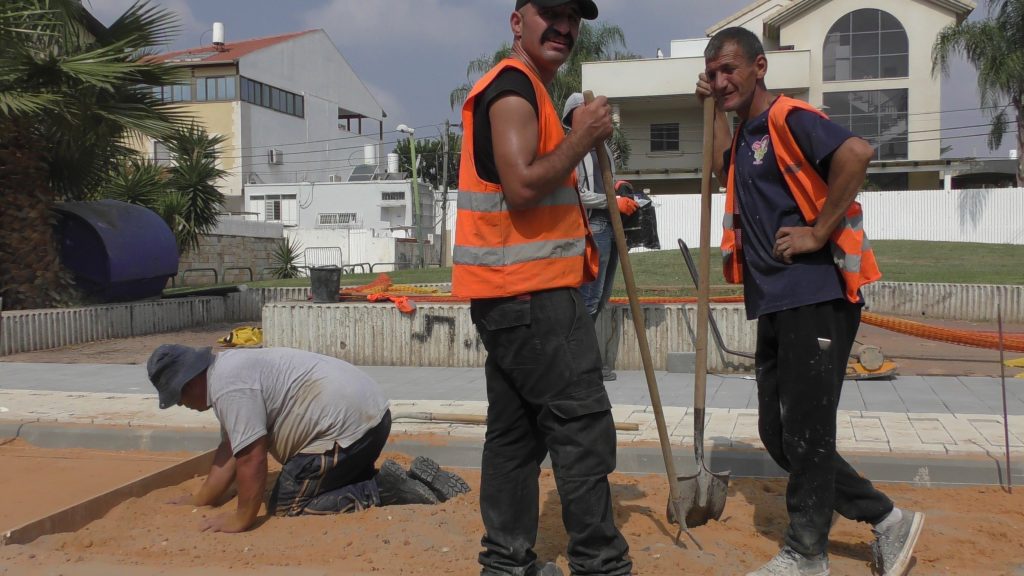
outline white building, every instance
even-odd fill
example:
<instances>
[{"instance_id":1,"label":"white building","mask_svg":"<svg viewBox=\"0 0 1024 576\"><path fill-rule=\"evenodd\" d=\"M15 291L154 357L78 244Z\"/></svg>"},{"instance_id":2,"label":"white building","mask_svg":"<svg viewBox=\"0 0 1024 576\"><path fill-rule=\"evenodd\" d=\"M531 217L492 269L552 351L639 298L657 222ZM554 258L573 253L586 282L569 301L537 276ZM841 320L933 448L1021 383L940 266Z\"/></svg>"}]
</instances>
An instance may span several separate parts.
<instances>
[{"instance_id":1,"label":"white building","mask_svg":"<svg viewBox=\"0 0 1024 576\"><path fill-rule=\"evenodd\" d=\"M875 146L878 153L869 170L869 178L880 187L899 190L943 188L943 181L965 167L957 163L941 159L940 140L941 81L932 74L931 48L937 34L944 26L964 20L976 6L972 0L759 0L706 30L708 37L730 26L744 26L763 39L769 66L766 82L768 89L810 102ZM703 51L708 38L673 41L668 58L643 60L586 63L583 67L583 88L608 97L632 148L628 168L618 174L655 194L699 192L701 162L702 116L694 90L698 74L704 70Z\"/></svg>"},{"instance_id":2,"label":"white building","mask_svg":"<svg viewBox=\"0 0 1024 576\"><path fill-rule=\"evenodd\" d=\"M188 69L189 79L178 85L162 87L161 95L165 100L177 102L211 133L227 136L227 142L218 152L222 168L229 172L220 189L228 196L228 210L239 211L244 187L251 184L293 183L308 181L346 181L354 168L368 156L379 157L386 114L323 30L311 30L263 38L224 42L223 27L215 24L212 45L158 55L156 59ZM146 153L160 162L168 157L163 143L146 140L142 145Z\"/></svg>"},{"instance_id":3,"label":"white building","mask_svg":"<svg viewBox=\"0 0 1024 576\"><path fill-rule=\"evenodd\" d=\"M244 209L261 221L282 223L285 227L285 236L298 242L305 254L306 265L366 266L355 271L369 272L369 264L375 264L374 271L386 271L398 265L416 264L422 261L432 264L439 262L441 242L439 238L434 193L428 183L420 181L414 190L411 180L399 173L378 174L377 179L347 182L303 182L295 184L261 184L245 186ZM415 198L419 194L422 228L420 235L425 241L420 245L417 241ZM374 165L364 165L353 177L369 176L376 171Z\"/></svg>"}]
</instances>

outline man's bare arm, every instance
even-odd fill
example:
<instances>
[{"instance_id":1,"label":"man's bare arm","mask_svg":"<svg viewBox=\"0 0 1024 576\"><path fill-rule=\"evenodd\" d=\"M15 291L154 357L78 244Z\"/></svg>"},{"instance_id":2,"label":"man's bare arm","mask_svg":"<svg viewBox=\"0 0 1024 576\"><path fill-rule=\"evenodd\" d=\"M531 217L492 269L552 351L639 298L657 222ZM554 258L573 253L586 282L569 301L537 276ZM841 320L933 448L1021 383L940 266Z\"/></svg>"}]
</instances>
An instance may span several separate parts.
<instances>
[{"instance_id":1,"label":"man's bare arm","mask_svg":"<svg viewBox=\"0 0 1024 576\"><path fill-rule=\"evenodd\" d=\"M266 487L267 471L268 437L263 436L239 452L235 457L236 462L237 508L234 513L228 513L209 519L201 524L201 529L219 532L239 532L247 530L255 521L263 500L263 495Z\"/></svg>"},{"instance_id":2,"label":"man's bare arm","mask_svg":"<svg viewBox=\"0 0 1024 576\"><path fill-rule=\"evenodd\" d=\"M562 185L584 156L599 143L611 135L610 109L604 97L599 97L591 104L580 106L574 114L572 131L555 150L543 156L538 156L538 119L533 107L523 98L517 95L506 95L495 100L490 107L490 115L495 162L508 206L513 209L525 209L536 205Z\"/></svg>"},{"instance_id":3,"label":"man's bare arm","mask_svg":"<svg viewBox=\"0 0 1024 576\"><path fill-rule=\"evenodd\" d=\"M225 438L217 448L211 468L206 480L199 490L191 499L191 504L198 506L214 505L229 488L235 477L236 462L232 452L230 442Z\"/></svg>"},{"instance_id":4,"label":"man's bare arm","mask_svg":"<svg viewBox=\"0 0 1024 576\"><path fill-rule=\"evenodd\" d=\"M783 227L776 233L775 258L790 263L793 255L818 251L826 243L856 197L864 181L866 170L874 154L874 148L863 139L851 136L833 154L829 169L828 196L824 205L813 226L803 227Z\"/></svg>"}]
</instances>

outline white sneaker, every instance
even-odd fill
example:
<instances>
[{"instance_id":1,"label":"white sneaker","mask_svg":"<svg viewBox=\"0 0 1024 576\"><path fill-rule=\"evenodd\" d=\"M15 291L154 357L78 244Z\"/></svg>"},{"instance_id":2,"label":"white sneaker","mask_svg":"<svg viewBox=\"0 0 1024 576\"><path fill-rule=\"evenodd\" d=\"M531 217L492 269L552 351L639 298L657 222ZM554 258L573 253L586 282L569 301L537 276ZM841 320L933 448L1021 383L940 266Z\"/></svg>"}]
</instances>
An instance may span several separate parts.
<instances>
[{"instance_id":1,"label":"white sneaker","mask_svg":"<svg viewBox=\"0 0 1024 576\"><path fill-rule=\"evenodd\" d=\"M883 576L903 576L909 567L915 545L923 526L924 514L901 509L902 518L893 525L881 531L873 530L876 537L872 547L877 572Z\"/></svg>"},{"instance_id":2,"label":"white sneaker","mask_svg":"<svg viewBox=\"0 0 1024 576\"><path fill-rule=\"evenodd\" d=\"M814 557L807 557L797 552L788 546L784 546L774 558L755 571L748 573L747 576L829 576L830 572L828 557L824 554Z\"/></svg>"}]
</instances>

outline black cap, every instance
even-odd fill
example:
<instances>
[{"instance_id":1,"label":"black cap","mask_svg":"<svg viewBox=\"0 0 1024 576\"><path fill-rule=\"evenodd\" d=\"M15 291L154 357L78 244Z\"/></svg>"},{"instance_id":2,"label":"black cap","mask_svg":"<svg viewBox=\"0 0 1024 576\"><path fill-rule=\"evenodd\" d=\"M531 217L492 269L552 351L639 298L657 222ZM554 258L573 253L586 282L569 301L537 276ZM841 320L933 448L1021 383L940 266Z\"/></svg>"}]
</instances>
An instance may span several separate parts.
<instances>
[{"instance_id":1,"label":"black cap","mask_svg":"<svg viewBox=\"0 0 1024 576\"><path fill-rule=\"evenodd\" d=\"M581 11L581 15L584 19L593 20L598 17L598 8L593 0L517 0L516 5L516 10L520 9L527 4L531 3L540 8L547 8L560 6L571 2L575 2Z\"/></svg>"},{"instance_id":2,"label":"black cap","mask_svg":"<svg viewBox=\"0 0 1024 576\"><path fill-rule=\"evenodd\" d=\"M166 344L159 347L154 351L148 361L147 366L149 378L158 392L160 409L164 409L177 405L180 401L181 393L184 385L208 368L213 360L211 348L207 347L198 349L176 344Z\"/></svg>"}]
</instances>

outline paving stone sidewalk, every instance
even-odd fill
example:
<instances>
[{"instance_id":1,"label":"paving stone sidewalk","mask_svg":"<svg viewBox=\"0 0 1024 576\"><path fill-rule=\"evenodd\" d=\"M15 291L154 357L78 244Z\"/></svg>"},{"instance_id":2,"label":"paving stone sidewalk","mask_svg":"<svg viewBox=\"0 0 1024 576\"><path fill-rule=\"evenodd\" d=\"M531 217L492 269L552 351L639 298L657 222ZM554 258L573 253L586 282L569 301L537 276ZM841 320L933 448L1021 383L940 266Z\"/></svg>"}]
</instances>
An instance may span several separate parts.
<instances>
[{"instance_id":1,"label":"paving stone sidewalk","mask_svg":"<svg viewBox=\"0 0 1024 576\"><path fill-rule=\"evenodd\" d=\"M1004 452L1002 394L999 378L906 376L889 381L849 381L844 390L838 420L838 443L841 451L905 454L1001 456ZM217 429L212 413L197 413L181 408L160 411L142 365L109 365L0 363L0 421L108 425L112 426ZM409 417L426 414L486 414L486 399L483 371L478 368L361 367L379 382L392 401L395 434L430 433L458 437L483 438L484 426L470 424L426 422ZM758 448L755 383L747 376L710 377L708 384L707 440L715 448ZM616 422L639 424L639 430L618 432L620 443L658 442L657 431L643 372L618 372L618 380L607 383ZM670 435L676 445L692 444L693 416L692 403L693 375L656 373ZM1011 451L1024 453L1024 380L1006 380Z\"/></svg>"}]
</instances>

